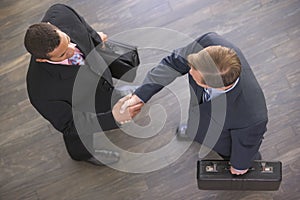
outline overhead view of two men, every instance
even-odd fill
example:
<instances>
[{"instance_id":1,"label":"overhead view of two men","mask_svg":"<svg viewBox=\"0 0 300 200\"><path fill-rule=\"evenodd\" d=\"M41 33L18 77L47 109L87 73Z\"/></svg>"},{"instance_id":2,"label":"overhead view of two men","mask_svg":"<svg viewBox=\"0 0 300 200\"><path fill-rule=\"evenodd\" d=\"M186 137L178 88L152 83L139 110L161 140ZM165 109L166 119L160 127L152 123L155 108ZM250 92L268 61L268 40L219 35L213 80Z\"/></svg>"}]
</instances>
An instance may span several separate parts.
<instances>
[{"instance_id":1,"label":"overhead view of two men","mask_svg":"<svg viewBox=\"0 0 300 200\"><path fill-rule=\"evenodd\" d=\"M196 38L194 42L175 50L148 72L141 86L137 87L128 87L124 89L115 88L112 79L116 77L113 71L108 68L100 76L91 69L87 56L99 45L106 42L109 38L105 33L96 31L71 7L61 4L55 4L48 9L40 23L34 24L27 29L24 41L25 48L31 54L31 58L27 75L27 88L30 102L41 115L52 124L55 129L62 133L67 150L71 158L78 161L85 161L96 165L111 164L119 161L121 155L117 152L105 149L93 153L93 131L87 131L85 136L89 145L83 144L76 128L73 113L75 107L72 98L75 81L78 71L83 68L88 71L92 79L99 79L94 96L84 96L79 101L83 104L91 98L95 103L95 114L86 114L84 120L89 121L91 117L96 117L103 131L118 129L121 125L134 118L148 101L165 86L173 82L177 77L188 75L191 91L188 124L178 124L176 136L179 140L191 140L202 144L212 119L221 133L213 148L222 158L230 160L231 165L230 172L237 175L245 174L252 165L253 160L261 160L259 149L261 145L268 121L266 104L264 95L248 63L240 49L217 33L210 32ZM224 121L220 122L213 117L211 106L215 103L218 110L218 103L221 98L226 98L224 114ZM86 113L94 113L82 105L81 112ZM200 113L198 118L192 117L195 111ZM92 56L101 57L100 53ZM101 163L96 157L101 157ZM178 73L170 73L174 70Z\"/></svg>"}]
</instances>

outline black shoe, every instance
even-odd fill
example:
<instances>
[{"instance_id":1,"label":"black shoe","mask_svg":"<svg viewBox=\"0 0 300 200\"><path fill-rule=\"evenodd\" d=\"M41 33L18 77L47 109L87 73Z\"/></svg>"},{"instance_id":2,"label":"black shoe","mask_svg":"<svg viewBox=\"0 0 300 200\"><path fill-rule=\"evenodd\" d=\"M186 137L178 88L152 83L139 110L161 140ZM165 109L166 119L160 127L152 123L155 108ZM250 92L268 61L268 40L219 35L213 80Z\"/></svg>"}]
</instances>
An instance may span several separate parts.
<instances>
[{"instance_id":1,"label":"black shoe","mask_svg":"<svg viewBox=\"0 0 300 200\"><path fill-rule=\"evenodd\" d=\"M94 156L86 160L86 162L88 162L92 164L100 166L107 165L115 163L119 161L120 157L119 153L117 152L106 150L95 150Z\"/></svg>"},{"instance_id":2,"label":"black shoe","mask_svg":"<svg viewBox=\"0 0 300 200\"><path fill-rule=\"evenodd\" d=\"M187 141L191 141L190 137L188 136L186 131L187 129L187 125L185 124L181 124L177 129L176 133L177 137L178 140Z\"/></svg>"}]
</instances>

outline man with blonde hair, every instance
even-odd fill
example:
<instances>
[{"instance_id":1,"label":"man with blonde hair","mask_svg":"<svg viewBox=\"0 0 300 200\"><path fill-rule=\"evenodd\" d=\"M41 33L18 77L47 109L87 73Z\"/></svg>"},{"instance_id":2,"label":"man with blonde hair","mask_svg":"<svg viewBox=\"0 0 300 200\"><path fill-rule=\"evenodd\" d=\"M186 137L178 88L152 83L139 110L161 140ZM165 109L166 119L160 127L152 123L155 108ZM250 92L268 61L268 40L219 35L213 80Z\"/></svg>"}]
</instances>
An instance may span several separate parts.
<instances>
[{"instance_id":1,"label":"man with blonde hair","mask_svg":"<svg viewBox=\"0 0 300 200\"><path fill-rule=\"evenodd\" d=\"M257 160L261 159L259 149L265 132L268 119L265 99L262 91L249 65L240 49L216 33L207 33L185 47L175 50L171 55L164 58L157 67L153 68L147 75L142 86L135 91L131 99L125 102L124 107L140 102L146 102L155 94L178 77L188 73L191 95L188 120L187 125L180 125L177 130L177 138L181 140L192 139L197 142L206 144L205 142L210 141L211 147L221 156L225 159L230 159L231 167L231 173L239 175L246 173L251 166L253 160ZM212 138L215 138L215 143L211 143Z\"/></svg>"}]
</instances>

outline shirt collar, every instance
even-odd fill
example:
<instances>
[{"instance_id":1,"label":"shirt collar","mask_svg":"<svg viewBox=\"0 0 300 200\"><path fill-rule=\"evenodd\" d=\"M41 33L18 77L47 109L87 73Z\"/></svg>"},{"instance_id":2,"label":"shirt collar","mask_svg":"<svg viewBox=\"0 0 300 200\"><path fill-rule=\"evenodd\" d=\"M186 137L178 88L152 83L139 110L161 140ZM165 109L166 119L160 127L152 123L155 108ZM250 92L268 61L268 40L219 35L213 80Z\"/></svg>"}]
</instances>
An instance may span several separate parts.
<instances>
[{"instance_id":1,"label":"shirt collar","mask_svg":"<svg viewBox=\"0 0 300 200\"><path fill-rule=\"evenodd\" d=\"M68 59L65 59L65 60L57 62L53 61L51 61L47 60L48 63L55 64L70 65ZM74 46L76 48L78 48L75 46L78 46L74 43L70 42L70 44ZM76 51L76 49L74 50Z\"/></svg>"},{"instance_id":2,"label":"shirt collar","mask_svg":"<svg viewBox=\"0 0 300 200\"><path fill-rule=\"evenodd\" d=\"M215 88L211 88L205 89L209 91L211 97L209 98L212 99L220 95L228 92L234 89L239 81L239 77L234 83L232 87L231 87L226 90L220 90Z\"/></svg>"},{"instance_id":3,"label":"shirt collar","mask_svg":"<svg viewBox=\"0 0 300 200\"><path fill-rule=\"evenodd\" d=\"M235 88L235 87L239 81L239 78L237 78L237 79L233 85L233 86L224 91L226 93L230 91Z\"/></svg>"}]
</instances>

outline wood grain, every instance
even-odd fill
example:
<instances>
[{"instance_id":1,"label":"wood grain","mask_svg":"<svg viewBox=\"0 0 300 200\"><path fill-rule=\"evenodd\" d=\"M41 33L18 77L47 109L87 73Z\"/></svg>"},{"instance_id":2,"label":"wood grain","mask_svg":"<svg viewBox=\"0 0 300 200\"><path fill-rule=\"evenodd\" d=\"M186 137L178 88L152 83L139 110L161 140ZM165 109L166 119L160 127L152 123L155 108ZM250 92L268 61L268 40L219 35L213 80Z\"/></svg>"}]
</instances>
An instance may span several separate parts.
<instances>
[{"instance_id":1,"label":"wood grain","mask_svg":"<svg viewBox=\"0 0 300 200\"><path fill-rule=\"evenodd\" d=\"M0 5L0 60L0 181L0 200L33 199L69 199L148 200L211 200L216 199L227 200L280 199L293 200L300 199L299 183L300 177L300 103L300 67L300 0L242 0L151 0L125 1L113 0L109 1L99 0L82 1L78 0L63 0L58 2L68 4L77 10L96 30L105 32L110 36L135 28L152 27L168 28L185 34L193 38L209 31L215 31L223 35L242 49L264 91L269 112L268 130L261 148L263 158L267 160L281 160L283 164L283 179L280 189L274 192L198 191L196 179L196 163L200 146L194 143L177 161L162 169L144 174L130 174L106 167L98 167L82 162L76 162L70 159L65 149L62 135L37 113L28 100L25 81L30 56L22 45L26 28L33 23L39 22L47 8L58 1L52 0L39 1L35 0L1 0ZM149 101L149 107L158 103L164 107L167 115L165 126L153 137L145 139L135 138L119 131L114 131L106 134L112 142L124 150L135 152L150 152L160 148L171 141L180 120L178 106L173 94L169 90L164 90ZM140 53L144 63L153 63L139 71L139 79L163 57L167 52L145 50ZM147 111L137 122L141 124L148 124ZM178 94L185 94L178 80L174 85ZM95 134L95 146L100 145L96 142L101 140ZM210 156L215 159L216 155L211 151Z\"/></svg>"}]
</instances>

